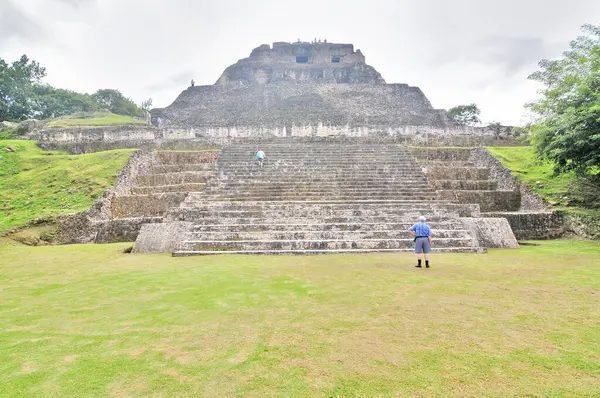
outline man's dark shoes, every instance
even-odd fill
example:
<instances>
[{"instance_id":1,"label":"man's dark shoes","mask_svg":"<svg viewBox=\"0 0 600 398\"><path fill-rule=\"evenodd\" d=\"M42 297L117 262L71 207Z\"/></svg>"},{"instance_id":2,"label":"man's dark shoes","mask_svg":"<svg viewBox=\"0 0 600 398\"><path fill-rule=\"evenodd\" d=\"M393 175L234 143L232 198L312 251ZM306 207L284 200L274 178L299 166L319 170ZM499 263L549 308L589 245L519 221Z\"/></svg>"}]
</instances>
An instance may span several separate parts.
<instances>
[{"instance_id":1,"label":"man's dark shoes","mask_svg":"<svg viewBox=\"0 0 600 398\"><path fill-rule=\"evenodd\" d=\"M430 268L430 266L428 265L426 265L426 268Z\"/></svg>"},{"instance_id":2,"label":"man's dark shoes","mask_svg":"<svg viewBox=\"0 0 600 398\"><path fill-rule=\"evenodd\" d=\"M417 265L414 267L418 268L422 268L422 266L421 265Z\"/></svg>"}]
</instances>

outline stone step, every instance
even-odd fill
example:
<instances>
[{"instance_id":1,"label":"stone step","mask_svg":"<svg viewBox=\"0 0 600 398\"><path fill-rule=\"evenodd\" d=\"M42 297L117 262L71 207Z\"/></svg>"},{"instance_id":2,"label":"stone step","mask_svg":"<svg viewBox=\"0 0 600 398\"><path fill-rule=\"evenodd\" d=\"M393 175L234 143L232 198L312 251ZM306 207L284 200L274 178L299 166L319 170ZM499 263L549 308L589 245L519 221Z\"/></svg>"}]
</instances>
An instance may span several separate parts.
<instances>
[{"instance_id":1,"label":"stone step","mask_svg":"<svg viewBox=\"0 0 600 398\"><path fill-rule=\"evenodd\" d=\"M430 183L433 188L437 190L496 190L498 183L497 181L485 180L477 180L473 181L467 180L431 180Z\"/></svg>"},{"instance_id":2,"label":"stone step","mask_svg":"<svg viewBox=\"0 0 600 398\"><path fill-rule=\"evenodd\" d=\"M339 146L303 145L301 146L274 146L270 147L266 146L260 149L268 156L269 153L287 153L295 155L300 155L316 153L346 154L351 155L363 153L381 153L404 154L407 156L413 156L411 152L405 148L394 146L387 147L385 146L376 146L368 148L362 148L358 146L347 145ZM258 148L238 148L224 147L220 152L225 155L246 155L248 154L255 155Z\"/></svg>"},{"instance_id":3,"label":"stone step","mask_svg":"<svg viewBox=\"0 0 600 398\"><path fill-rule=\"evenodd\" d=\"M400 230L382 230L360 231L256 231L234 232L212 231L199 231L192 233L189 240L206 241L233 241L272 240L353 240L376 239L404 239L411 238L407 230L410 226L409 224ZM471 239L471 232L466 230L431 230L435 239L445 238L464 239Z\"/></svg>"},{"instance_id":4,"label":"stone step","mask_svg":"<svg viewBox=\"0 0 600 398\"><path fill-rule=\"evenodd\" d=\"M300 210L313 209L331 209L335 211L342 209L350 209L354 210L369 209L387 209L391 211L404 208L416 206L429 209L436 208L442 208L445 210L451 208L461 208L467 206L454 204L443 200L434 200L424 203L422 201L409 199L405 200L380 200L348 201L324 200L307 203L303 201L261 201L242 203L232 202L228 200L214 201L206 201L204 195L200 194L190 194L184 205L192 206L196 209L215 209L219 208L234 209L254 209L258 210L267 209L296 209Z\"/></svg>"},{"instance_id":5,"label":"stone step","mask_svg":"<svg viewBox=\"0 0 600 398\"><path fill-rule=\"evenodd\" d=\"M302 174L286 173L263 173L259 172L233 173L219 173L216 177L220 181L228 182L233 180L258 181L273 180L286 183L307 182L335 182L339 184L350 182L374 182L383 183L387 181L392 181L411 182L415 181L426 182L426 178L422 173L404 174L386 174L350 173L335 173L327 172L311 173L307 172Z\"/></svg>"},{"instance_id":6,"label":"stone step","mask_svg":"<svg viewBox=\"0 0 600 398\"><path fill-rule=\"evenodd\" d=\"M177 173L147 175L138 176L136 181L139 186L153 186L176 185L191 183L205 183L212 176L212 172L181 172Z\"/></svg>"},{"instance_id":7,"label":"stone step","mask_svg":"<svg viewBox=\"0 0 600 398\"><path fill-rule=\"evenodd\" d=\"M266 162L279 162L277 161L290 162L295 161L307 163L320 162L366 163L378 163L395 162L419 165L418 161L412 157L403 154L393 153L378 153L368 154L368 153L349 155L345 153L338 153L336 154L328 152L323 153L299 154L272 153L268 154L263 160ZM242 154L238 155L222 154L219 159L220 164L243 162L252 163L257 161L254 155Z\"/></svg>"},{"instance_id":8,"label":"stone step","mask_svg":"<svg viewBox=\"0 0 600 398\"><path fill-rule=\"evenodd\" d=\"M412 155L423 161L431 160L446 161L469 161L473 150L473 148L463 147L465 148L445 148L425 147L420 148L411 148Z\"/></svg>"},{"instance_id":9,"label":"stone step","mask_svg":"<svg viewBox=\"0 0 600 398\"><path fill-rule=\"evenodd\" d=\"M131 188L132 194L137 195L143 195L155 193L172 192L204 192L206 184L204 183L189 183L187 184L166 185L160 186L153 186L135 187Z\"/></svg>"},{"instance_id":10,"label":"stone step","mask_svg":"<svg viewBox=\"0 0 600 398\"><path fill-rule=\"evenodd\" d=\"M264 200L269 200L269 198L274 198L271 200L280 200L284 197L288 197L292 200L300 198L307 200L321 198L355 198L360 199L381 198L394 198L398 200L404 199L409 200L433 200L437 198L436 192L412 191L345 191L341 190L335 191L324 191L316 192L299 190L291 191L276 190L268 191L245 191L217 193L208 191L204 193L207 200L220 200L218 198L223 198L221 200L247 199L251 197L255 197ZM353 200L351 199L337 199L340 200Z\"/></svg>"},{"instance_id":11,"label":"stone step","mask_svg":"<svg viewBox=\"0 0 600 398\"><path fill-rule=\"evenodd\" d=\"M414 249L345 249L341 250L219 250L213 251L209 250L195 251L188 251L182 250L172 252L172 257L204 256L202 255L316 255L339 254L364 254L387 253L412 252ZM486 248L480 247L454 247L437 248L433 247L431 252L438 253L476 253L478 254L487 252Z\"/></svg>"},{"instance_id":12,"label":"stone step","mask_svg":"<svg viewBox=\"0 0 600 398\"><path fill-rule=\"evenodd\" d=\"M222 184L216 185L214 182L207 184L205 192L216 193L230 193L247 192L296 191L328 192L349 191L394 191L419 192L432 192L435 190L428 184L423 183L399 184L356 184L348 185L326 184L280 184L276 182L262 182L254 184L250 183L242 184Z\"/></svg>"},{"instance_id":13,"label":"stone step","mask_svg":"<svg viewBox=\"0 0 600 398\"><path fill-rule=\"evenodd\" d=\"M149 174L158 174L173 173L193 171L213 171L213 172L217 170L217 165L213 163L201 163L197 164L191 164L169 165L160 165L152 167Z\"/></svg>"},{"instance_id":14,"label":"stone step","mask_svg":"<svg viewBox=\"0 0 600 398\"><path fill-rule=\"evenodd\" d=\"M433 167L427 167L426 173L425 173L430 180L489 180L490 172L489 168L473 167L446 167L437 166Z\"/></svg>"},{"instance_id":15,"label":"stone step","mask_svg":"<svg viewBox=\"0 0 600 398\"><path fill-rule=\"evenodd\" d=\"M271 200L288 201L293 200L307 202L312 202L326 199L333 200L355 201L356 200L367 200L373 197L372 195L361 195L357 194L353 195L331 194L326 194L309 196L301 195L283 195L257 196L240 194L238 195L207 195L205 200L228 200L237 202L240 201L273 201ZM423 201L428 201L436 199L438 195L423 196L406 194L408 195L378 195L377 198L387 200L416 199Z\"/></svg>"},{"instance_id":16,"label":"stone step","mask_svg":"<svg viewBox=\"0 0 600 398\"><path fill-rule=\"evenodd\" d=\"M221 153L224 155L239 154L249 154L254 156L259 148L268 155L267 151L274 153L307 154L316 153L352 154L369 153L399 153L408 156L413 156L410 150L404 147L394 146L377 145L369 147L363 147L355 145L340 145L342 146L317 144L316 145L288 146L256 146L253 148L237 148L227 147L223 148Z\"/></svg>"},{"instance_id":17,"label":"stone step","mask_svg":"<svg viewBox=\"0 0 600 398\"><path fill-rule=\"evenodd\" d=\"M280 224L197 224L192 227L192 232L227 232L231 233L250 232L320 232L334 231L369 232L373 230L377 230L384 231L388 230L399 231L405 231L417 221L413 219L400 223L329 223L331 224L318 223L306 224L308 223L296 224L288 223ZM427 224L431 227L432 231L451 230L462 230L464 223L458 219L428 219Z\"/></svg>"},{"instance_id":18,"label":"stone step","mask_svg":"<svg viewBox=\"0 0 600 398\"><path fill-rule=\"evenodd\" d=\"M417 157L417 164L421 167L431 167L435 166L448 167L478 167L474 162L458 160L456 161L450 160L444 161L446 160L434 160L418 159Z\"/></svg>"},{"instance_id":19,"label":"stone step","mask_svg":"<svg viewBox=\"0 0 600 398\"><path fill-rule=\"evenodd\" d=\"M271 218L261 217L234 217L226 218L213 215L212 216L198 215L193 212L175 212L169 211L164 217L166 222L175 221L187 221L195 224L214 225L255 225L259 224L266 225L275 225L284 221L290 224L301 224L305 225L312 224L382 224L387 223L409 225L413 225L421 213L419 212L405 212L397 216L359 216L355 217L339 216L316 217L318 218L300 217ZM439 217L443 217L447 222L464 216L455 212L451 213L438 214L430 212L425 213L428 219Z\"/></svg>"},{"instance_id":20,"label":"stone step","mask_svg":"<svg viewBox=\"0 0 600 398\"><path fill-rule=\"evenodd\" d=\"M219 180L213 180L207 188L216 189L252 188L257 187L263 189L270 189L268 188L279 189L296 188L305 189L309 188L328 189L347 188L348 184L341 184L337 181L322 181L318 182L308 181L286 182L275 180L271 181L261 180L250 181L246 180L238 180L234 181L230 180L223 181ZM368 182L354 183L350 186L357 189L368 188L376 189L381 188L386 188L390 186L390 181L376 183ZM430 184L425 181L411 181L407 187L416 189L429 188ZM400 182L395 182L395 186L401 186Z\"/></svg>"},{"instance_id":21,"label":"stone step","mask_svg":"<svg viewBox=\"0 0 600 398\"><path fill-rule=\"evenodd\" d=\"M175 165L190 164L209 163L213 163L217 161L219 153L219 150L206 150L202 151L157 151L155 154L157 162L162 165Z\"/></svg>"},{"instance_id":22,"label":"stone step","mask_svg":"<svg viewBox=\"0 0 600 398\"><path fill-rule=\"evenodd\" d=\"M431 194L435 191L428 186L418 186L420 187L404 186L399 184L380 188L368 187L338 186L318 187L320 186L307 186L303 187L297 186L246 186L216 187L208 186L205 192L208 194L220 194L224 195L231 194L235 195L240 193L247 194L255 194L264 195L285 193L286 194L303 193L308 195L317 194L329 194L333 193L352 194L370 194L375 197L380 194Z\"/></svg>"},{"instance_id":23,"label":"stone step","mask_svg":"<svg viewBox=\"0 0 600 398\"><path fill-rule=\"evenodd\" d=\"M219 214L211 214L199 213L192 211L178 211L174 212L170 210L165 216L165 220L170 221L186 221L198 224L203 223L207 225L220 224L257 224L261 223L267 225L281 223L283 219L286 223L295 224L326 223L326 224L365 223L369 224L378 223L393 223L411 225L415 223L419 215L424 214L429 218L437 216L446 216L446 220L466 216L457 212L446 212L442 214L432 212L412 211L401 212L401 214L392 216L388 215L359 215L355 216L339 215L329 215L318 217L314 217L290 215L267 216L255 213L249 214L240 213L236 214L228 214L229 218Z\"/></svg>"},{"instance_id":24,"label":"stone step","mask_svg":"<svg viewBox=\"0 0 600 398\"><path fill-rule=\"evenodd\" d=\"M238 210L212 209L208 210L193 208L182 208L179 210L169 210L169 215L178 214L185 214L186 217L194 217L194 219L203 218L264 218L269 221L281 219L294 218L301 218L318 219L330 217L345 218L349 219L353 217L358 220L367 220L371 218L386 217L392 218L392 212L388 209L331 209L327 208L317 209L303 208L289 209L285 208L277 209L251 210ZM431 209L420 207L398 209L395 213L402 215L409 214L415 216L418 214L439 214ZM451 209L441 209L437 211L447 211Z\"/></svg>"},{"instance_id":25,"label":"stone step","mask_svg":"<svg viewBox=\"0 0 600 398\"><path fill-rule=\"evenodd\" d=\"M478 190L437 190L438 198L460 203L476 203L480 205L481 211L487 212L504 211L518 211L521 205L521 196L520 191Z\"/></svg>"},{"instance_id":26,"label":"stone step","mask_svg":"<svg viewBox=\"0 0 600 398\"><path fill-rule=\"evenodd\" d=\"M248 165L240 164L225 166L219 165L218 172L227 174L234 173L241 173L261 171L264 173L295 173L300 174L316 170L323 170L338 173L361 173L380 174L384 173L401 174L409 174L422 173L424 169L420 168L401 166L390 164L373 166L367 165L316 164L306 165L296 163L284 164L268 164L264 163L262 168L257 164Z\"/></svg>"},{"instance_id":27,"label":"stone step","mask_svg":"<svg viewBox=\"0 0 600 398\"><path fill-rule=\"evenodd\" d=\"M413 239L368 239L346 240L300 240L293 239L291 240L275 240L219 241L214 240L198 241L187 240L183 242L182 250L197 251L209 250L213 251L218 250L318 250L363 249L410 249L414 247L414 243ZM473 239L453 238L440 238L434 240L434 246L438 248L449 247L473 247L477 245L477 241Z\"/></svg>"}]
</instances>

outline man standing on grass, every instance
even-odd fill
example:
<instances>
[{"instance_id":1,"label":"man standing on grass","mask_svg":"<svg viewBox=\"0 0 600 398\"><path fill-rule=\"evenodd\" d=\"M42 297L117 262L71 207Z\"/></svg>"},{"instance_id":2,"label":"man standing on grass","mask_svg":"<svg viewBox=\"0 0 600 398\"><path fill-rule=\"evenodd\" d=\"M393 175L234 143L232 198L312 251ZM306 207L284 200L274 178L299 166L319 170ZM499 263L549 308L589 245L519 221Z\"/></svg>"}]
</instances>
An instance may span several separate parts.
<instances>
[{"instance_id":1,"label":"man standing on grass","mask_svg":"<svg viewBox=\"0 0 600 398\"><path fill-rule=\"evenodd\" d=\"M414 236L415 246L415 251L417 254L418 260L418 264L414 267L422 268L422 255L424 252L426 268L430 268L428 254L431 250L432 239L432 235L430 227L425 223L426 219L423 215L419 217L419 222L415 224L409 229L409 233Z\"/></svg>"}]
</instances>

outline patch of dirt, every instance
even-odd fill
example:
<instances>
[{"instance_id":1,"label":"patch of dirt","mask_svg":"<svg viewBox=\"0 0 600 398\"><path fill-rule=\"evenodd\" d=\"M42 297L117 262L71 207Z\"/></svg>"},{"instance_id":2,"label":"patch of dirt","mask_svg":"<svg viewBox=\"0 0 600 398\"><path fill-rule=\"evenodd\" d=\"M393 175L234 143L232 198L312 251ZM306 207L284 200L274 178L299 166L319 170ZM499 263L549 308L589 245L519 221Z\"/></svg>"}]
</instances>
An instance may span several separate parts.
<instances>
[{"instance_id":1,"label":"patch of dirt","mask_svg":"<svg viewBox=\"0 0 600 398\"><path fill-rule=\"evenodd\" d=\"M143 347L139 348L130 352L129 355L134 357L138 357L139 356L148 350L148 348L146 347Z\"/></svg>"},{"instance_id":2,"label":"patch of dirt","mask_svg":"<svg viewBox=\"0 0 600 398\"><path fill-rule=\"evenodd\" d=\"M243 351L240 351L239 353L234 356L227 359L228 362L233 364L237 364L241 363L245 361L247 357L247 353Z\"/></svg>"},{"instance_id":3,"label":"patch of dirt","mask_svg":"<svg viewBox=\"0 0 600 398\"><path fill-rule=\"evenodd\" d=\"M70 356L65 356L64 359L65 362L72 363L78 358L79 358L79 355L68 355Z\"/></svg>"},{"instance_id":4,"label":"patch of dirt","mask_svg":"<svg viewBox=\"0 0 600 398\"><path fill-rule=\"evenodd\" d=\"M192 382L193 380L192 378L185 376L181 375L176 371L173 369L168 369L164 371L161 373L169 375L177 379L182 383L187 382Z\"/></svg>"},{"instance_id":5,"label":"patch of dirt","mask_svg":"<svg viewBox=\"0 0 600 398\"><path fill-rule=\"evenodd\" d=\"M36 364L32 362L28 362L24 363L20 371L21 373L25 374L29 374L34 372L38 369Z\"/></svg>"}]
</instances>

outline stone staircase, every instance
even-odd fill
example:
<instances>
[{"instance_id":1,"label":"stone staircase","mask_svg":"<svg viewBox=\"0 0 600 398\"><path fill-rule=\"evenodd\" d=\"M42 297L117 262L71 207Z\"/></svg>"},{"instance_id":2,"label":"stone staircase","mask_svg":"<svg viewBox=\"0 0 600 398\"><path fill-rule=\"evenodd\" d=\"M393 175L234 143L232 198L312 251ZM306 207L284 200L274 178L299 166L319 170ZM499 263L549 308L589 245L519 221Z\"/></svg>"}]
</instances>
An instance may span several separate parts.
<instances>
[{"instance_id":1,"label":"stone staircase","mask_svg":"<svg viewBox=\"0 0 600 398\"><path fill-rule=\"evenodd\" d=\"M233 253L256 254L301 254L411 251L414 243L407 231L420 214L426 216L435 236L434 252L481 252L485 250L460 218L479 216L479 206L437 199L438 195L407 148L394 143L365 143L354 141L307 141L280 139L260 144L237 144L223 148L219 156L216 175L207 181L204 191L189 193L181 205L170 208L164 216L164 223L185 225L185 232L174 244L173 256ZM263 169L254 160L254 154L259 148L267 154ZM151 181L159 188L164 181L152 176ZM183 185L192 183L186 180L177 180Z\"/></svg>"}]
</instances>

